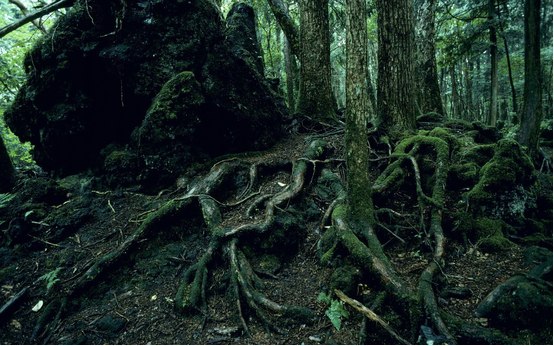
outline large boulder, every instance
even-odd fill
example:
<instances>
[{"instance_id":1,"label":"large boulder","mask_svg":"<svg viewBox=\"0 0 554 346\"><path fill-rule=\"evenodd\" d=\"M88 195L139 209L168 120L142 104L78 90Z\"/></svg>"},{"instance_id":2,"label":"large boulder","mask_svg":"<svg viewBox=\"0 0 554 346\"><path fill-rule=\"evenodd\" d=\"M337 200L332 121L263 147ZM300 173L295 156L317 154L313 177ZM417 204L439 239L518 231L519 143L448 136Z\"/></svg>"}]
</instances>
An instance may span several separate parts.
<instances>
[{"instance_id":1,"label":"large boulder","mask_svg":"<svg viewBox=\"0 0 554 346\"><path fill-rule=\"evenodd\" d=\"M231 16L233 25L227 26L218 8L209 0L165 0L125 1L90 0L79 2L53 26L52 30L39 41L27 55L25 61L27 80L20 90L14 102L5 114L9 126L23 140L33 142L35 159L43 168L62 176L92 169L101 172L125 176L124 184L132 184L137 176L148 176L143 181L154 183L151 172L161 170L160 181L166 182L195 161L231 152L266 149L281 137L284 118L288 112L283 100L273 92L264 78L259 59L261 55L254 31L248 29L246 33L233 33L253 26L253 10L244 4L234 5L241 16ZM247 47L240 48L241 42L250 42ZM110 179L113 184L122 183L117 179Z\"/></svg>"}]
</instances>

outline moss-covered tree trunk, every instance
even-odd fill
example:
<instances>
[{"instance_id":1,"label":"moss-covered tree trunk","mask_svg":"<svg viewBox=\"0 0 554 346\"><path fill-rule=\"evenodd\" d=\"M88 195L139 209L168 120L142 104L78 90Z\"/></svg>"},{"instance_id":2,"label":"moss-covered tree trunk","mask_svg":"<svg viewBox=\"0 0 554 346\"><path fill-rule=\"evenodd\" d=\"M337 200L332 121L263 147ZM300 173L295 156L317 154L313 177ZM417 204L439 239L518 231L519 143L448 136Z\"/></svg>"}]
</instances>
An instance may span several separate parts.
<instances>
[{"instance_id":1,"label":"moss-covered tree trunk","mask_svg":"<svg viewBox=\"0 0 554 346\"><path fill-rule=\"evenodd\" d=\"M520 144L527 146L528 152L532 157L536 156L538 149L540 124L542 117L542 104L540 58L540 0L525 0L525 71L524 94L524 102L522 118L520 130L518 134L518 140Z\"/></svg>"},{"instance_id":2,"label":"moss-covered tree trunk","mask_svg":"<svg viewBox=\"0 0 554 346\"><path fill-rule=\"evenodd\" d=\"M330 43L329 34L328 5L328 0L304 0L300 2L301 6L301 14L300 18L301 26L300 41L301 45L300 54L300 62L301 66L300 75L300 87L298 100L296 109L297 113L301 114L320 122L327 123L334 123L336 119L331 83Z\"/></svg>"},{"instance_id":3,"label":"moss-covered tree trunk","mask_svg":"<svg viewBox=\"0 0 554 346\"><path fill-rule=\"evenodd\" d=\"M416 105L414 53L415 45L413 0L398 0L394 1L384 0L378 0L378 79L377 86L378 116L380 126L393 138L399 137L405 132L410 132L415 129L416 119Z\"/></svg>"},{"instance_id":4,"label":"moss-covered tree trunk","mask_svg":"<svg viewBox=\"0 0 554 346\"><path fill-rule=\"evenodd\" d=\"M355 219L364 219L369 220L373 210L369 178L369 156L367 144L367 135L368 103L366 78L367 74L367 28L365 10L365 0L348 0L346 4L347 26L346 48L347 52L346 65L346 132L345 137L347 172L347 194L351 216Z\"/></svg>"},{"instance_id":5,"label":"moss-covered tree trunk","mask_svg":"<svg viewBox=\"0 0 554 346\"><path fill-rule=\"evenodd\" d=\"M0 193L10 191L13 186L13 181L14 169L10 158L7 151L3 140L0 135Z\"/></svg>"},{"instance_id":6,"label":"moss-covered tree trunk","mask_svg":"<svg viewBox=\"0 0 554 346\"><path fill-rule=\"evenodd\" d=\"M436 0L420 0L416 2L417 17L416 28L417 61L419 100L419 105L423 113L436 112L445 115L445 111L443 106L438 83L435 42L435 16Z\"/></svg>"}]
</instances>

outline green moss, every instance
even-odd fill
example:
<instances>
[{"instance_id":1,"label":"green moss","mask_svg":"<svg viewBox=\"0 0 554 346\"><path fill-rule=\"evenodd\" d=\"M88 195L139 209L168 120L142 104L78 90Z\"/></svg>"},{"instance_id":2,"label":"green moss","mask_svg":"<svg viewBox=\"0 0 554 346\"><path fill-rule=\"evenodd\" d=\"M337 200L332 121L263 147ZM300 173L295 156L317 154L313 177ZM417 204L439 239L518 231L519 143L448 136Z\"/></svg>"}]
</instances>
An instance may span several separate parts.
<instances>
[{"instance_id":1,"label":"green moss","mask_svg":"<svg viewBox=\"0 0 554 346\"><path fill-rule=\"evenodd\" d=\"M530 187L535 181L534 167L529 157L523 151L521 147L517 142L509 140L500 140L494 147L494 157L482 167L479 174L480 178L479 181L467 195L470 201L477 205L491 204L496 202L496 194L503 191L514 190L517 186L526 187ZM525 209L525 205L518 205L526 202L524 196L515 196L510 203L514 213ZM520 194L525 195L522 191Z\"/></svg>"},{"instance_id":2,"label":"green moss","mask_svg":"<svg viewBox=\"0 0 554 346\"><path fill-rule=\"evenodd\" d=\"M281 267L281 262L277 256L275 255L265 254L260 257L256 263L256 265L261 271L269 273L274 273L280 269Z\"/></svg>"},{"instance_id":3,"label":"green moss","mask_svg":"<svg viewBox=\"0 0 554 346\"><path fill-rule=\"evenodd\" d=\"M357 289L357 285L360 281L362 276L360 271L358 268L351 266L344 266L336 269L333 273L330 279L330 289L332 293L334 289L339 289L347 295L350 296L355 296Z\"/></svg>"},{"instance_id":4,"label":"green moss","mask_svg":"<svg viewBox=\"0 0 554 346\"><path fill-rule=\"evenodd\" d=\"M457 119L455 120L451 120L444 123L443 126L452 129L456 129L465 131L470 130L474 128L472 123L462 120Z\"/></svg>"},{"instance_id":5,"label":"green moss","mask_svg":"<svg viewBox=\"0 0 554 346\"><path fill-rule=\"evenodd\" d=\"M493 157L494 153L495 145L491 144L486 145L480 145L470 148L466 152L462 153L462 162L474 163L480 166L482 166L486 163Z\"/></svg>"},{"instance_id":6,"label":"green moss","mask_svg":"<svg viewBox=\"0 0 554 346\"><path fill-rule=\"evenodd\" d=\"M505 223L501 220L493 220L486 218L480 218L476 220L474 225L475 229L475 236L481 250L487 252L492 253L504 251L515 245L506 238L503 231L505 227Z\"/></svg>"},{"instance_id":7,"label":"green moss","mask_svg":"<svg viewBox=\"0 0 554 346\"><path fill-rule=\"evenodd\" d=\"M469 162L471 163L457 164L453 164L449 169L448 177L447 182L447 188L451 190L458 190L465 187L473 187L478 180L480 168L475 162Z\"/></svg>"}]
</instances>

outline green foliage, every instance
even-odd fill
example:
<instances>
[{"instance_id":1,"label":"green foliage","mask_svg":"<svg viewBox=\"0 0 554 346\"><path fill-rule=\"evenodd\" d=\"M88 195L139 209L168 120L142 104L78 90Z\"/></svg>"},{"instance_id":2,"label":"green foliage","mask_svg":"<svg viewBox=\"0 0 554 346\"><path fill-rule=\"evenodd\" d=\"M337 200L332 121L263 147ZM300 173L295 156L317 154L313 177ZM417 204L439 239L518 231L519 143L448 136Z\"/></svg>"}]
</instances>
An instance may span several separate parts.
<instances>
[{"instance_id":1,"label":"green foliage","mask_svg":"<svg viewBox=\"0 0 554 346\"><path fill-rule=\"evenodd\" d=\"M7 193L2 193L4 194L0 194L0 209L5 208L10 201L15 197L15 194Z\"/></svg>"},{"instance_id":2,"label":"green foliage","mask_svg":"<svg viewBox=\"0 0 554 346\"><path fill-rule=\"evenodd\" d=\"M58 273L62 268L63 267L59 267L54 270L38 278L38 280L42 280L46 281L46 285L47 291L48 292L56 282L60 281L59 277L58 279L57 277Z\"/></svg>"},{"instance_id":3,"label":"green foliage","mask_svg":"<svg viewBox=\"0 0 554 346\"><path fill-rule=\"evenodd\" d=\"M35 163L32 157L31 152L34 146L30 142L21 143L18 137L14 134L11 131L6 125L4 121L3 116L4 110L0 108L0 135L3 140L11 160L14 165L19 168L26 169L33 167Z\"/></svg>"},{"instance_id":4,"label":"green foliage","mask_svg":"<svg viewBox=\"0 0 554 346\"><path fill-rule=\"evenodd\" d=\"M340 330L342 318L348 318L350 313L346 310L344 302L333 299L328 295L323 292L321 292L316 300L329 306L325 313L330 320L334 327L338 330Z\"/></svg>"}]
</instances>

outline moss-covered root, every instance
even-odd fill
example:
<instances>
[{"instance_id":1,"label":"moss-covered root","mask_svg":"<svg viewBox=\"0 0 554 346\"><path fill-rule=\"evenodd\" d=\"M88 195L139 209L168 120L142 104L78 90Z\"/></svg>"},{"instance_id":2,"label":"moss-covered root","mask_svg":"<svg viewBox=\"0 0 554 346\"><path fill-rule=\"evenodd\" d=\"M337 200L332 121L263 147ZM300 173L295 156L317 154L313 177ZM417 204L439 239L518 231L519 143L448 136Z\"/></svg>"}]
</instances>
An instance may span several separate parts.
<instances>
[{"instance_id":1,"label":"moss-covered root","mask_svg":"<svg viewBox=\"0 0 554 346\"><path fill-rule=\"evenodd\" d=\"M440 138L435 138L428 144L434 144L437 155L436 162L435 179L432 191L431 205L432 209L431 214L430 234L434 241L434 247L433 260L420 275L418 291L427 315L431 320L438 332L446 338L449 343L456 343L455 339L440 316L438 307L432 284L433 278L443 260L445 248L445 239L442 227L442 206L444 202L445 189L448 170L449 145ZM423 207L424 200L420 198L420 206ZM418 182L418 190L421 189Z\"/></svg>"},{"instance_id":2,"label":"moss-covered root","mask_svg":"<svg viewBox=\"0 0 554 346\"><path fill-rule=\"evenodd\" d=\"M491 328L485 328L475 324L471 323L440 310L440 317L447 323L463 344L484 344L495 345L493 344L502 345L515 345L519 343L507 337L503 333Z\"/></svg>"},{"instance_id":3,"label":"moss-covered root","mask_svg":"<svg viewBox=\"0 0 554 346\"><path fill-rule=\"evenodd\" d=\"M310 309L303 307L287 305L280 305L266 298L259 290L263 289L263 285L261 281L252 269L250 263L241 251L237 247L237 239L235 238L229 244L229 257L231 266L232 288L235 295L234 299L237 307L237 311L243 327L247 335L250 333L242 315L239 290L246 301L248 305L256 314L264 324L267 332L270 333L270 329L278 333L282 333L273 323L272 325L263 312L262 308L279 314L297 319L307 323L313 322L315 315Z\"/></svg>"},{"instance_id":4,"label":"moss-covered root","mask_svg":"<svg viewBox=\"0 0 554 346\"><path fill-rule=\"evenodd\" d=\"M364 244L354 233L348 224L347 219L347 208L343 205L339 205L334 211L332 216L333 226L327 232L336 232L336 239L343 244L355 261L370 271L378 275L381 279L386 287L398 297L408 297L412 295L407 285L401 280L392 267L387 257L384 253L381 245L371 227L366 234L368 245ZM323 261L326 256L324 255Z\"/></svg>"},{"instance_id":5,"label":"moss-covered root","mask_svg":"<svg viewBox=\"0 0 554 346\"><path fill-rule=\"evenodd\" d=\"M209 245L206 251L200 260L194 265L187 269L184 279L177 292L174 301L176 310L181 314L198 311L205 314L207 313L206 292L206 284L208 276L208 266L212 259L214 254L219 249L219 243L213 240Z\"/></svg>"},{"instance_id":6,"label":"moss-covered root","mask_svg":"<svg viewBox=\"0 0 554 346\"><path fill-rule=\"evenodd\" d=\"M275 195L267 202L266 207L264 220L260 223L243 224L229 230L221 231L218 235L226 238L239 236L242 232L252 232L263 233L269 229L275 218L275 210L277 207L285 202L290 200L299 194L303 187L307 170L307 165L306 160L315 160L322 156L328 145L325 141L317 140L311 143L303 158L298 159L293 163L292 182L283 191Z\"/></svg>"}]
</instances>

